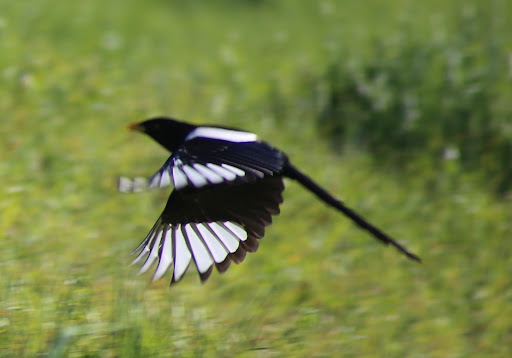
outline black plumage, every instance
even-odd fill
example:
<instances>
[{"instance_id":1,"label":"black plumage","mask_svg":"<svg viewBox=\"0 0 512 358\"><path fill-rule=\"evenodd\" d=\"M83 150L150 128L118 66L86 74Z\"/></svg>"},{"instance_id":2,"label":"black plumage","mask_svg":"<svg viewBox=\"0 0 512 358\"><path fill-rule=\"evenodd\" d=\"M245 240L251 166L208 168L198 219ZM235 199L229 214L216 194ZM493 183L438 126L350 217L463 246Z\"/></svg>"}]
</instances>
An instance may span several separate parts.
<instances>
[{"instance_id":1,"label":"black plumage","mask_svg":"<svg viewBox=\"0 0 512 358\"><path fill-rule=\"evenodd\" d=\"M297 181L327 204L340 211L383 243L392 245L408 257L417 261L421 260L381 230L374 226L334 197L291 164L288 158L283 152L260 140L255 134L235 129L212 126L197 126L170 118L160 117L129 125L128 128L144 132L172 153L170 157L158 172L147 180L131 180L121 177L119 187L121 191L136 191L148 188L158 188L174 184L174 188L158 221L145 239L133 253L139 253L134 263L145 259L140 272L144 272L159 260L153 279L159 279L172 265L174 282L179 282L193 260L203 281L209 277L215 265L220 273L226 271L231 261L238 263L243 261L247 252L254 252L258 249L259 241L265 234L265 227L271 224L273 215L279 214L284 187L283 176Z\"/></svg>"}]
</instances>

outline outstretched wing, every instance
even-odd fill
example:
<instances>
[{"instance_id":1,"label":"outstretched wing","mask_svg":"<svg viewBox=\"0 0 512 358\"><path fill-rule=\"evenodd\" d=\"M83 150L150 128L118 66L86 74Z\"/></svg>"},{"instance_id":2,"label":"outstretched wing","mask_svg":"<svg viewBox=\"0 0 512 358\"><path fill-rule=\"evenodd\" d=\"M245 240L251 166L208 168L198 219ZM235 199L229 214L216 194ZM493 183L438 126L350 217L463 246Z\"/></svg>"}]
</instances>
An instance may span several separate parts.
<instances>
[{"instance_id":1,"label":"outstretched wing","mask_svg":"<svg viewBox=\"0 0 512 358\"><path fill-rule=\"evenodd\" d=\"M201 188L214 185L239 182L252 182L267 175L275 175L281 172L287 159L283 153L264 142L259 141L241 142L233 142L209 138L195 137L186 141L181 148L175 151L158 172L146 181L139 178L132 180L125 178L120 178L119 185L119 190L124 192L131 191L140 191L146 188L164 188L172 183L177 191L186 188Z\"/></svg>"},{"instance_id":2,"label":"outstretched wing","mask_svg":"<svg viewBox=\"0 0 512 358\"><path fill-rule=\"evenodd\" d=\"M259 245L258 239L264 236L266 226L272 223L272 215L278 215L284 186L281 175L267 176L250 183L231 183L205 187L199 190L174 190L169 197L166 207L154 226L147 236L134 252L138 254L133 263L140 262L145 259L139 272L146 272L154 263L158 262L153 278L155 280L161 278L169 268L173 269L172 283L179 281L187 270L190 263L193 260L203 282L209 277L215 265L220 273L226 271L232 261L239 263L243 261L247 252L255 252Z\"/></svg>"}]
</instances>

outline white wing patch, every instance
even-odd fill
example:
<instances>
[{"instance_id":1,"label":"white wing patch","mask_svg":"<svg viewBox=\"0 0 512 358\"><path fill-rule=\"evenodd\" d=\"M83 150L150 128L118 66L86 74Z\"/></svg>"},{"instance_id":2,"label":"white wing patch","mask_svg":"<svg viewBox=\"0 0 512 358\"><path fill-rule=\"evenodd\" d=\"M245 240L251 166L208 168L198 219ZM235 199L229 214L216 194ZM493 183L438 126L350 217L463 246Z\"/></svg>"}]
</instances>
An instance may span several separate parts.
<instances>
[{"instance_id":1,"label":"white wing patch","mask_svg":"<svg viewBox=\"0 0 512 358\"><path fill-rule=\"evenodd\" d=\"M172 167L172 176L175 188L179 190L180 189L184 188L188 183L187 178L184 172L183 172L177 165Z\"/></svg>"},{"instance_id":2,"label":"white wing patch","mask_svg":"<svg viewBox=\"0 0 512 358\"><path fill-rule=\"evenodd\" d=\"M213 184L218 184L223 182L224 178L220 175L203 165L199 164L195 163L197 164L194 164L194 168L204 176L207 180Z\"/></svg>"},{"instance_id":3,"label":"white wing patch","mask_svg":"<svg viewBox=\"0 0 512 358\"><path fill-rule=\"evenodd\" d=\"M153 282L161 278L173 263L172 252L172 236L171 231L167 231L163 240L162 250L160 256L160 260L156 270L153 277Z\"/></svg>"},{"instance_id":4,"label":"white wing patch","mask_svg":"<svg viewBox=\"0 0 512 358\"><path fill-rule=\"evenodd\" d=\"M238 143L258 141L257 135L253 133L228 129L212 127L198 127L187 135L185 139L187 141L196 138L201 138L214 139Z\"/></svg>"},{"instance_id":5,"label":"white wing patch","mask_svg":"<svg viewBox=\"0 0 512 358\"><path fill-rule=\"evenodd\" d=\"M231 222L225 222L224 224L226 228L230 230L233 234L242 241L245 241L247 238L247 234L245 230L239 225L235 224Z\"/></svg>"},{"instance_id":6,"label":"white wing patch","mask_svg":"<svg viewBox=\"0 0 512 358\"><path fill-rule=\"evenodd\" d=\"M182 169L188 179L192 184L194 187L199 188L204 186L208 184L208 181L206 177L205 177L193 168L192 166L184 165Z\"/></svg>"},{"instance_id":7,"label":"white wing patch","mask_svg":"<svg viewBox=\"0 0 512 358\"><path fill-rule=\"evenodd\" d=\"M171 181L171 179L168 171L163 171L161 177L160 182L160 186L162 186L162 187L170 185Z\"/></svg>"},{"instance_id":8,"label":"white wing patch","mask_svg":"<svg viewBox=\"0 0 512 358\"><path fill-rule=\"evenodd\" d=\"M235 252L238 248L239 244L239 240L245 241L247 234L246 234L240 238L236 236L228 229L221 223L216 222L209 225L215 234L231 253Z\"/></svg>"},{"instance_id":9,"label":"white wing patch","mask_svg":"<svg viewBox=\"0 0 512 358\"><path fill-rule=\"evenodd\" d=\"M214 171L215 172L219 175L223 177L225 180L232 181L235 179L237 175L234 173L218 165L210 163L207 163L207 167Z\"/></svg>"},{"instance_id":10,"label":"white wing patch","mask_svg":"<svg viewBox=\"0 0 512 358\"><path fill-rule=\"evenodd\" d=\"M162 232L156 232L153 239L155 241L151 250L148 257L147 257L146 261L142 266L139 271L139 273L143 273L147 271L158 257L159 245L162 237L164 233Z\"/></svg>"},{"instance_id":11,"label":"white wing patch","mask_svg":"<svg viewBox=\"0 0 512 358\"><path fill-rule=\"evenodd\" d=\"M212 255L216 263L223 262L226 258L229 252L214 234L212 234L208 228L207 224L201 223L197 227L199 234L203 239Z\"/></svg>"},{"instance_id":12,"label":"white wing patch","mask_svg":"<svg viewBox=\"0 0 512 358\"><path fill-rule=\"evenodd\" d=\"M200 273L205 273L213 264L213 260L200 238L194 230L190 224L184 226L187 235L197 268Z\"/></svg>"},{"instance_id":13,"label":"white wing patch","mask_svg":"<svg viewBox=\"0 0 512 358\"><path fill-rule=\"evenodd\" d=\"M171 225L163 223L160 218L145 239L134 252L138 254L131 264L137 263L146 258L138 273L145 273L158 259L158 263L152 280L159 280L173 266L173 281L179 281L185 273L193 259L199 274L207 272L215 263L221 263L225 261L229 253L233 253L240 247L240 241L247 240L247 233L241 225L233 222L222 222L192 223Z\"/></svg>"},{"instance_id":14,"label":"white wing patch","mask_svg":"<svg viewBox=\"0 0 512 358\"><path fill-rule=\"evenodd\" d=\"M188 268L192 256L185 242L185 238L179 224L176 228L173 232L175 243L176 252L175 253L174 278L176 282L181 278Z\"/></svg>"},{"instance_id":15,"label":"white wing patch","mask_svg":"<svg viewBox=\"0 0 512 358\"><path fill-rule=\"evenodd\" d=\"M227 164L220 165L209 163L205 165L197 163L186 164L179 159L173 158L170 162L166 163L159 171L150 178L149 183L136 183L126 178L120 178L118 186L120 191L125 192L132 191L141 191L146 188L160 188L168 186L172 182L177 190L183 189L188 186L192 186L196 188L200 188L212 184L219 184L226 181L233 181L238 177L243 177L247 174L243 169Z\"/></svg>"},{"instance_id":16,"label":"white wing patch","mask_svg":"<svg viewBox=\"0 0 512 358\"><path fill-rule=\"evenodd\" d=\"M243 170L227 164L222 164L222 167L233 173L237 176L243 177L245 175L245 171L243 171Z\"/></svg>"}]
</instances>

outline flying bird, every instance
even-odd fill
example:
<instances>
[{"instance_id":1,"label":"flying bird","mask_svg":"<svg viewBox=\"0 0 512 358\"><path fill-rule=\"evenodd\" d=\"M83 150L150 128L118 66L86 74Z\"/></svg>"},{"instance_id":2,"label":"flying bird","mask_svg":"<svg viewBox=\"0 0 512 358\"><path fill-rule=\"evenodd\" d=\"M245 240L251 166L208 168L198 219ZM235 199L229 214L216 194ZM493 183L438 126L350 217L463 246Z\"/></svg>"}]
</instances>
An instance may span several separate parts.
<instances>
[{"instance_id":1,"label":"flying bird","mask_svg":"<svg viewBox=\"0 0 512 358\"><path fill-rule=\"evenodd\" d=\"M119 181L119 190L123 192L134 192L149 188L162 188L172 184L174 188L162 213L149 233L133 253L137 255L132 263L142 263L140 273L146 272L153 264L157 264L152 280L160 279L172 266L172 283L179 282L193 260L202 281L207 280L215 266L220 273L225 272L232 262L239 263L243 261L247 252L254 252L258 249L259 241L265 234L265 227L271 224L272 216L280 214L279 206L283 201L284 177L295 180L325 203L341 212L384 244L393 246L410 259L420 262L420 258L411 252L391 237L346 206L294 166L284 153L258 138L256 134L238 129L215 126L199 126L165 117L158 117L127 125L128 129L145 133L169 151L171 155L162 167L149 179L130 179L122 177Z\"/></svg>"}]
</instances>

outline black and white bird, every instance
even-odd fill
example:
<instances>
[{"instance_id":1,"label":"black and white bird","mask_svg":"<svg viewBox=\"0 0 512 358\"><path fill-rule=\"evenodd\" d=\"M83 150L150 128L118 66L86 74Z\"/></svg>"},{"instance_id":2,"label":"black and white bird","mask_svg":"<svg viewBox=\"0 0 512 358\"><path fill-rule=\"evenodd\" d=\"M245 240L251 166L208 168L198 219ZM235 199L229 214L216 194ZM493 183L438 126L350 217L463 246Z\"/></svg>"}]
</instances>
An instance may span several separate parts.
<instances>
[{"instance_id":1,"label":"black and white bird","mask_svg":"<svg viewBox=\"0 0 512 358\"><path fill-rule=\"evenodd\" d=\"M254 252L258 249L259 241L265 234L265 227L271 224L273 215L279 214L285 177L295 180L323 201L341 212L384 244L391 245L411 259L420 262L420 258L346 206L292 165L285 153L260 140L255 134L241 130L214 126L199 126L164 117L159 117L128 125L128 129L140 131L148 135L172 153L160 170L147 180L119 178L119 190L123 192L137 191L147 188L162 188L172 184L174 188L161 215L147 236L133 252L138 255L132 263L142 262L140 273L146 272L153 264L158 263L152 279L158 280L172 267L172 283L180 281L193 260L202 281L207 280L215 266L220 273L227 270L231 262L239 263L243 261L247 252Z\"/></svg>"}]
</instances>

